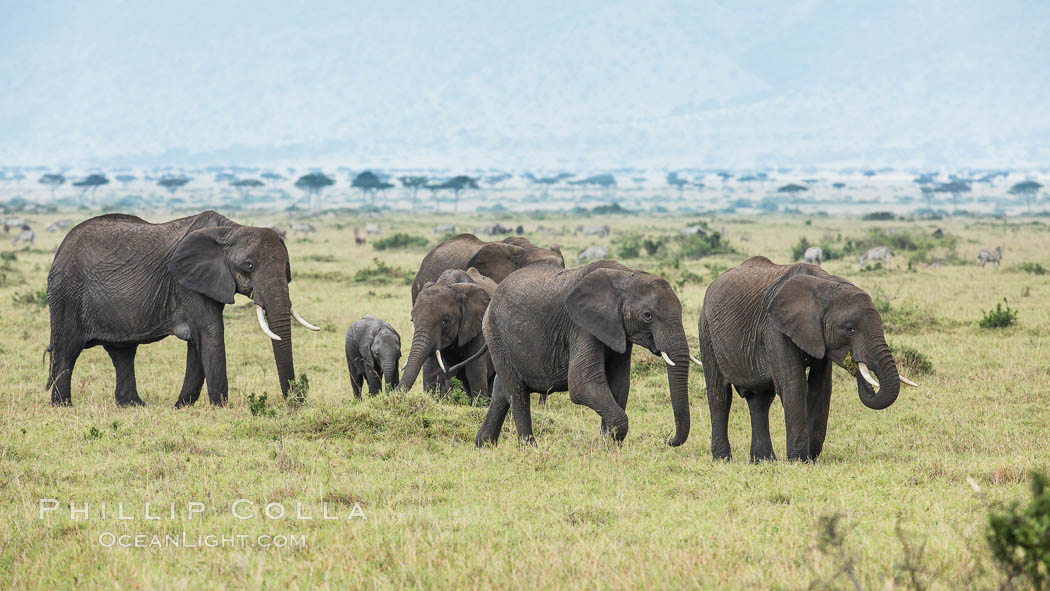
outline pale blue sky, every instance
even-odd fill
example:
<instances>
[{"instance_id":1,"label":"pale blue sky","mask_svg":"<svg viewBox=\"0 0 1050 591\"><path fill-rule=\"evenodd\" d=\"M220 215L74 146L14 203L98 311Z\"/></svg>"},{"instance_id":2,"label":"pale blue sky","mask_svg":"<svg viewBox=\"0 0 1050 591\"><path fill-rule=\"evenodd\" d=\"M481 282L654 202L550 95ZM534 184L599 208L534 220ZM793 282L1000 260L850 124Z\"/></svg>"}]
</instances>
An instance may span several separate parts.
<instances>
[{"instance_id":1,"label":"pale blue sky","mask_svg":"<svg viewBox=\"0 0 1050 591\"><path fill-rule=\"evenodd\" d=\"M191 0L183 2L0 2L0 140L0 164L216 162L250 164L321 162L389 166L563 166L666 166L837 165L1037 165L1050 159L1050 7L1047 2L909 2L857 3L817 0L798 2L544 2L512 3L390 2L378 3Z\"/></svg>"}]
</instances>

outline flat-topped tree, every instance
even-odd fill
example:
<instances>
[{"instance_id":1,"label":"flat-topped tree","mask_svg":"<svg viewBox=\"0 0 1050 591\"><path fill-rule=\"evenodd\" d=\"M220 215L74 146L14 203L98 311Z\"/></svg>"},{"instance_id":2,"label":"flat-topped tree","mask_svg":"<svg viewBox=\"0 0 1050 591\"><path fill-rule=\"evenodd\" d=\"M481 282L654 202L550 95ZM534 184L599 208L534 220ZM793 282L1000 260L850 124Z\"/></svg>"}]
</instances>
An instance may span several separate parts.
<instances>
[{"instance_id":1,"label":"flat-topped tree","mask_svg":"<svg viewBox=\"0 0 1050 591\"><path fill-rule=\"evenodd\" d=\"M52 173L45 174L39 179L39 183L48 186L50 190L52 198L54 198L57 187L65 183L66 179L63 174Z\"/></svg>"},{"instance_id":2,"label":"flat-topped tree","mask_svg":"<svg viewBox=\"0 0 1050 591\"><path fill-rule=\"evenodd\" d=\"M425 187L428 180L426 176L402 176L397 178L404 188L408 190L411 198L412 209L414 212L416 208L417 196L419 189Z\"/></svg>"},{"instance_id":3,"label":"flat-topped tree","mask_svg":"<svg viewBox=\"0 0 1050 591\"><path fill-rule=\"evenodd\" d=\"M185 176L167 175L160 178L157 182L158 185L168 190L173 195L183 186L190 182L190 178Z\"/></svg>"},{"instance_id":4,"label":"flat-topped tree","mask_svg":"<svg viewBox=\"0 0 1050 591\"><path fill-rule=\"evenodd\" d=\"M111 182L104 175L95 173L97 174L92 174L78 181L73 182L72 186L76 187L81 190L81 194L82 196L91 190L92 194L100 187Z\"/></svg>"},{"instance_id":5,"label":"flat-topped tree","mask_svg":"<svg viewBox=\"0 0 1050 591\"><path fill-rule=\"evenodd\" d=\"M1031 205L1036 196L1043 185L1035 181L1028 180L1014 184L1008 192L1009 194L1019 196L1025 200L1030 214L1031 211Z\"/></svg>"},{"instance_id":6,"label":"flat-topped tree","mask_svg":"<svg viewBox=\"0 0 1050 591\"><path fill-rule=\"evenodd\" d=\"M463 175L458 175L438 185L433 185L428 187L436 191L444 189L451 190L454 196L454 212L458 211L458 200L461 192L467 189L479 189L476 179Z\"/></svg>"},{"instance_id":7,"label":"flat-topped tree","mask_svg":"<svg viewBox=\"0 0 1050 591\"><path fill-rule=\"evenodd\" d=\"M263 182L257 179L243 179L232 182L231 184L240 194L243 197L247 197L251 191L253 189L264 186Z\"/></svg>"},{"instance_id":8,"label":"flat-topped tree","mask_svg":"<svg viewBox=\"0 0 1050 591\"><path fill-rule=\"evenodd\" d=\"M122 174L120 175L116 175L114 178L124 186L126 187L127 185L136 180L136 178L134 175L126 174Z\"/></svg>"},{"instance_id":9,"label":"flat-topped tree","mask_svg":"<svg viewBox=\"0 0 1050 591\"><path fill-rule=\"evenodd\" d=\"M796 193L808 190L808 188L802 185L792 183L782 186L777 189L777 192L782 193Z\"/></svg>"},{"instance_id":10,"label":"flat-topped tree","mask_svg":"<svg viewBox=\"0 0 1050 591\"><path fill-rule=\"evenodd\" d=\"M360 189L365 197L371 196L373 203L375 194L380 191L384 191L393 187L393 184L384 181L371 171L364 171L356 176L351 183L351 187Z\"/></svg>"},{"instance_id":11,"label":"flat-topped tree","mask_svg":"<svg viewBox=\"0 0 1050 591\"><path fill-rule=\"evenodd\" d=\"M957 210L957 204L959 196L962 193L970 192L971 190L969 182L961 179L957 179L949 182L940 184L933 189L934 192L947 193L951 194L953 203L953 210Z\"/></svg>"},{"instance_id":12,"label":"flat-topped tree","mask_svg":"<svg viewBox=\"0 0 1050 591\"><path fill-rule=\"evenodd\" d=\"M317 205L315 201L315 197L319 200L321 194L324 189L334 184L334 180L323 173L319 172L313 172L299 177L295 184L295 187L305 192L309 197L311 209L316 209Z\"/></svg>"}]
</instances>

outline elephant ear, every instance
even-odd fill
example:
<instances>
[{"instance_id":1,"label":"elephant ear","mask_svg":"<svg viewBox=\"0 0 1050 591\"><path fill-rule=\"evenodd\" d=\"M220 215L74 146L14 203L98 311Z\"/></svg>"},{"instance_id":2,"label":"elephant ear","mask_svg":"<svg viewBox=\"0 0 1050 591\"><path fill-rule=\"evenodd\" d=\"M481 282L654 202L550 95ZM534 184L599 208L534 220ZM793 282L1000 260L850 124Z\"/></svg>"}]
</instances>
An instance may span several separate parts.
<instances>
[{"instance_id":1,"label":"elephant ear","mask_svg":"<svg viewBox=\"0 0 1050 591\"><path fill-rule=\"evenodd\" d=\"M374 370L375 368L375 364L374 357L371 350L371 345L374 338L374 332L368 330L359 341L358 346L360 355L367 368Z\"/></svg>"},{"instance_id":2,"label":"elephant ear","mask_svg":"<svg viewBox=\"0 0 1050 591\"><path fill-rule=\"evenodd\" d=\"M485 245L475 253L466 266L476 268L479 273L499 283L510 274L518 269L520 265L521 258L525 251L521 246L500 242Z\"/></svg>"},{"instance_id":3,"label":"elephant ear","mask_svg":"<svg viewBox=\"0 0 1050 591\"><path fill-rule=\"evenodd\" d=\"M180 285L224 304L233 304L236 285L233 277L227 265L224 247L232 231L231 227L209 227L190 232L179 241L167 266L169 271Z\"/></svg>"},{"instance_id":4,"label":"elephant ear","mask_svg":"<svg viewBox=\"0 0 1050 591\"><path fill-rule=\"evenodd\" d=\"M462 347L478 337L481 333L484 316L490 301L489 294L481 287L472 283L455 283L451 287L455 292L460 308L460 324L458 328L458 346Z\"/></svg>"},{"instance_id":5,"label":"elephant ear","mask_svg":"<svg viewBox=\"0 0 1050 591\"><path fill-rule=\"evenodd\" d=\"M569 316L573 323L594 336L611 349L618 353L623 353L626 349L626 332L624 326L620 292L613 284L616 271L608 269L596 269L584 277L569 293L566 300L566 306Z\"/></svg>"},{"instance_id":6,"label":"elephant ear","mask_svg":"<svg viewBox=\"0 0 1050 591\"><path fill-rule=\"evenodd\" d=\"M834 282L809 275L796 275L785 281L770 302L767 310L774 326L788 337L809 356L821 360L825 355L825 345L823 327L824 308L818 297L818 293L834 286Z\"/></svg>"}]
</instances>

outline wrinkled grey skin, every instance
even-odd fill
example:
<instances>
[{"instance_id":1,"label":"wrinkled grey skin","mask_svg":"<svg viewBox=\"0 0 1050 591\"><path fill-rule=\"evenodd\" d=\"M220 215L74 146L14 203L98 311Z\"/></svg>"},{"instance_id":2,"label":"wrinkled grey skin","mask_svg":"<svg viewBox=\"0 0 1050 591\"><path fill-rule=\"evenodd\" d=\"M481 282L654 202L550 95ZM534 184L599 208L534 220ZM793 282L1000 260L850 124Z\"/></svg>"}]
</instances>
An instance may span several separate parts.
<instances>
[{"instance_id":1,"label":"wrinkled grey skin","mask_svg":"<svg viewBox=\"0 0 1050 591\"><path fill-rule=\"evenodd\" d=\"M387 388L396 388L399 384L399 361L401 357L401 342L399 334L390 324L370 315L351 323L346 334L345 343L345 350L350 378L355 397L362 398L362 385L367 383L369 394L374 395L381 391L383 381Z\"/></svg>"},{"instance_id":2,"label":"wrinkled grey skin","mask_svg":"<svg viewBox=\"0 0 1050 591\"><path fill-rule=\"evenodd\" d=\"M768 411L775 396L779 394L784 408L788 459L815 461L822 451L826 433L832 385L831 372L833 363L842 366L848 352L856 363L865 362L881 385L877 393L857 374L858 393L863 403L873 409L885 409L896 400L900 385L898 370L884 338L881 318L867 294L849 282L810 264L778 265L763 257L754 257L720 275L707 289L699 322L700 346L712 424L712 454L715 459L731 458L727 429L732 387L747 401L751 417L752 437L750 454L752 461L775 459L769 434Z\"/></svg>"},{"instance_id":3,"label":"wrinkled grey skin","mask_svg":"<svg viewBox=\"0 0 1050 591\"><path fill-rule=\"evenodd\" d=\"M432 248L423 259L413 282L411 292L413 307L419 293L428 282L436 282L440 275L447 270L466 270L472 267L497 284L513 272L523 267L542 262L551 262L564 269L564 259L556 244L547 249L537 247L523 237L510 237L498 242L484 242L469 232L455 236ZM433 391L442 388L442 392L447 392L447 381L431 354L424 361L422 369L423 386L426 391Z\"/></svg>"},{"instance_id":4,"label":"wrinkled grey skin","mask_svg":"<svg viewBox=\"0 0 1050 591\"><path fill-rule=\"evenodd\" d=\"M447 270L434 282L428 282L418 295L412 310L413 337L409 355L405 367L402 389L410 390L427 361L436 364L435 353L440 350L446 369L464 361L482 348L485 342L481 330L484 314L496 285L493 281L479 274L476 269L471 268L467 271ZM450 375L440 371L435 386L442 395L449 391L451 378L459 378L467 392L473 397L490 394L494 372L489 355L485 353Z\"/></svg>"},{"instance_id":5,"label":"wrinkled grey skin","mask_svg":"<svg viewBox=\"0 0 1050 591\"><path fill-rule=\"evenodd\" d=\"M686 442L690 430L688 396L689 350L682 322L682 307L668 282L655 276L630 269L614 261L598 261L581 268L565 270L551 264L532 265L513 273L498 286L486 313L483 331L497 375L487 415L476 436L476 445L496 444L508 410L512 408L519 441L534 444L529 394L533 392L569 392L571 401L591 408L601 416L601 429L621 442L628 434L628 418L625 412L630 385L631 347L636 344L655 354L666 353L676 365L667 367L668 383L675 420L675 433L668 443L674 447Z\"/></svg>"},{"instance_id":6,"label":"wrinkled grey skin","mask_svg":"<svg viewBox=\"0 0 1050 591\"><path fill-rule=\"evenodd\" d=\"M137 347L174 335L187 342L186 371L176 408L195 403L206 380L211 404L226 405L228 394L223 318L224 305L233 304L235 292L251 297L265 311L270 329L282 339L271 342L282 392L287 394L288 382L295 378L292 354L289 256L284 243L273 230L237 224L215 212L208 212L155 225L132 215L110 214L92 218L74 227L60 244L48 276L47 294L50 313L51 336L48 350L52 355L48 381L53 405L71 405L71 377L77 358L85 347L104 346L116 370L116 401L119 406L144 404L137 392L134 363Z\"/></svg>"}]
</instances>

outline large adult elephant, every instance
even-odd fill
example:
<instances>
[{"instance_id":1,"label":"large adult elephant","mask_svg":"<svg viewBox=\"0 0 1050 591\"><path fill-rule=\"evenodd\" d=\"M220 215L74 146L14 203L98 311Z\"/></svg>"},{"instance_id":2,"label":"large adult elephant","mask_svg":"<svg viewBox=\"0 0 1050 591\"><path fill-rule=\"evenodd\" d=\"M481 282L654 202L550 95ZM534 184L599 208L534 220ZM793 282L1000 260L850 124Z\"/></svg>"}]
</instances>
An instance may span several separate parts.
<instances>
[{"instance_id":1,"label":"large adult elephant","mask_svg":"<svg viewBox=\"0 0 1050 591\"><path fill-rule=\"evenodd\" d=\"M884 337L881 318L870 297L858 287L811 264L778 265L759 255L720 275L706 290L699 323L700 346L712 424L712 454L715 459L731 458L727 429L732 387L747 401L751 419L752 437L750 454L752 461L775 459L769 433L768 410L775 396L779 393L784 409L787 437L787 458L794 460L816 460L822 449L826 433L832 386L832 363L842 366L849 353L858 368L856 380L861 401L871 409L884 409L896 401L901 383L915 385L900 376Z\"/></svg>"},{"instance_id":2,"label":"large adult elephant","mask_svg":"<svg viewBox=\"0 0 1050 591\"><path fill-rule=\"evenodd\" d=\"M497 375L487 415L477 434L476 445L496 444L509 408L513 407L513 416L520 441L534 443L530 410L531 392L569 392L572 401L589 407L600 415L602 431L621 441L627 436L629 422L625 411L630 387L631 347L636 344L665 359L676 430L668 445L679 446L687 440L690 427L688 395L689 350L682 322L682 306L667 281L642 271L634 271L614 261L599 261L569 271L552 264L531 265L513 273L498 286L486 313L483 331Z\"/></svg>"},{"instance_id":3,"label":"large adult elephant","mask_svg":"<svg viewBox=\"0 0 1050 591\"><path fill-rule=\"evenodd\" d=\"M444 272L436 281L426 283L416 298L411 315L414 332L409 355L403 372L402 389L407 390L412 388L425 363L434 360L442 371L435 386L444 394L449 390L448 379L459 378L470 396L489 395L494 372L489 356L485 352L467 361L482 349L485 343L482 331L483 318L496 284L478 273L473 267L465 271L452 269ZM445 372L454 364L461 365L457 370Z\"/></svg>"},{"instance_id":4,"label":"large adult elephant","mask_svg":"<svg viewBox=\"0 0 1050 591\"><path fill-rule=\"evenodd\" d=\"M206 380L211 404L225 405L228 395L224 333L222 314L225 304L233 304L235 292L251 297L255 301L258 320L263 332L271 339L281 389L285 396L294 374L290 321L292 317L311 330L320 330L303 320L292 307L288 286L291 276L288 253L284 243L273 230L239 225L214 211L154 225L132 215L110 214L92 218L74 227L60 244L48 276L47 294L51 320L49 386L53 405L71 405L71 375L81 350L100 345L109 353L116 372L116 403L121 406L144 404L137 392L134 363L137 347L173 335L187 342L186 371L176 408L195 403Z\"/></svg>"},{"instance_id":5,"label":"large adult elephant","mask_svg":"<svg viewBox=\"0 0 1050 591\"><path fill-rule=\"evenodd\" d=\"M466 271L471 268L497 284L518 269L537 263L552 263L564 269L564 259L558 246L552 245L550 249L537 247L523 237L510 237L498 242L484 242L469 232L455 236L432 248L423 259L413 282L411 292L413 308L415 307L419 294L428 283L436 282L445 271L452 270ZM421 369L423 388L428 391L447 392L449 387L447 376L440 368L432 352L424 357ZM401 382L410 388L415 379L407 379L409 373L407 365ZM416 341L414 336L413 347Z\"/></svg>"}]
</instances>

